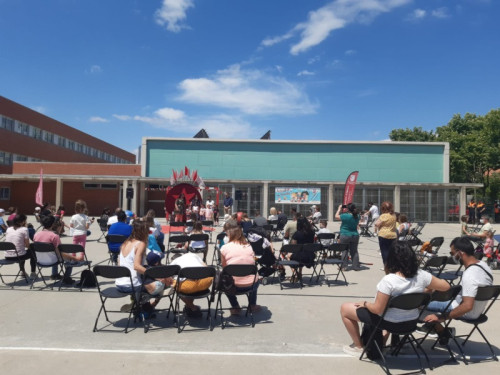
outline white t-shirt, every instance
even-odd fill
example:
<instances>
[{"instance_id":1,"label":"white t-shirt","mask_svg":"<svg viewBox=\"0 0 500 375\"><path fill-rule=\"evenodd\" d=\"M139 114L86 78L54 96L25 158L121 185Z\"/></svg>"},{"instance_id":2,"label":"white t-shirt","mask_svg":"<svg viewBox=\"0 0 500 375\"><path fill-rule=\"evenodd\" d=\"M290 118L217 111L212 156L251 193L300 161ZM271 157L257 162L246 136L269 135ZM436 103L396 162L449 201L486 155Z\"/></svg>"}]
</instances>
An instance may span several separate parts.
<instances>
[{"instance_id":1,"label":"white t-shirt","mask_svg":"<svg viewBox=\"0 0 500 375\"><path fill-rule=\"evenodd\" d=\"M393 297L403 294L424 292L425 288L431 283L432 275L425 271L419 270L416 276L412 278L405 278L392 273L385 276L382 279L377 285L377 291ZM405 310L393 308L390 308L387 312L384 319L390 322L400 322L417 319L419 315L419 309Z\"/></svg>"},{"instance_id":2,"label":"white t-shirt","mask_svg":"<svg viewBox=\"0 0 500 375\"><path fill-rule=\"evenodd\" d=\"M111 226L113 224L117 223L118 221L117 215L114 215L109 217L107 222L107 226Z\"/></svg>"},{"instance_id":3,"label":"white t-shirt","mask_svg":"<svg viewBox=\"0 0 500 375\"><path fill-rule=\"evenodd\" d=\"M380 216L379 213L378 207L376 205L372 205L369 210L369 211L371 214L372 220L374 220L378 218Z\"/></svg>"},{"instance_id":4,"label":"white t-shirt","mask_svg":"<svg viewBox=\"0 0 500 375\"><path fill-rule=\"evenodd\" d=\"M180 266L181 268L192 267L206 267L206 265L203 261L197 254L193 253L187 253L172 261L170 264ZM181 279L182 282L185 279Z\"/></svg>"},{"instance_id":5,"label":"white t-shirt","mask_svg":"<svg viewBox=\"0 0 500 375\"><path fill-rule=\"evenodd\" d=\"M213 209L213 208L215 204L214 200L207 200L206 203L206 208Z\"/></svg>"},{"instance_id":6,"label":"white t-shirt","mask_svg":"<svg viewBox=\"0 0 500 375\"><path fill-rule=\"evenodd\" d=\"M14 250L7 250L5 253L5 257L12 257L21 256L26 254L25 244L27 239L29 240L28 228L24 227L20 227L16 229L13 227L9 227L6 232L6 237L5 241L10 242L14 244L17 250L17 255Z\"/></svg>"},{"instance_id":7,"label":"white t-shirt","mask_svg":"<svg viewBox=\"0 0 500 375\"><path fill-rule=\"evenodd\" d=\"M462 296L469 297L475 297L477 293L477 287L492 285L493 281L484 270L491 274L491 270L485 262L481 261L476 264L479 266L473 265L469 266L463 273L461 282L462 288L461 292L451 304L451 308L453 309L460 305L462 301ZM488 302L489 301L475 301L474 304L473 309L462 316L467 319L475 319L479 317L484 310Z\"/></svg>"},{"instance_id":8,"label":"white t-shirt","mask_svg":"<svg viewBox=\"0 0 500 375\"><path fill-rule=\"evenodd\" d=\"M323 246L328 246L334 243L334 240L332 239L324 239L320 241ZM333 233L327 228L322 228L318 230L317 234L326 233Z\"/></svg>"},{"instance_id":9,"label":"white t-shirt","mask_svg":"<svg viewBox=\"0 0 500 375\"><path fill-rule=\"evenodd\" d=\"M86 215L82 214L76 214L71 217L70 224L71 228L73 228L72 232L73 236L86 235L87 231L87 226L88 218Z\"/></svg>"},{"instance_id":10,"label":"white t-shirt","mask_svg":"<svg viewBox=\"0 0 500 375\"><path fill-rule=\"evenodd\" d=\"M312 219L314 223L319 223L319 222L322 217L322 216L321 212L317 211L312 215Z\"/></svg>"}]
</instances>

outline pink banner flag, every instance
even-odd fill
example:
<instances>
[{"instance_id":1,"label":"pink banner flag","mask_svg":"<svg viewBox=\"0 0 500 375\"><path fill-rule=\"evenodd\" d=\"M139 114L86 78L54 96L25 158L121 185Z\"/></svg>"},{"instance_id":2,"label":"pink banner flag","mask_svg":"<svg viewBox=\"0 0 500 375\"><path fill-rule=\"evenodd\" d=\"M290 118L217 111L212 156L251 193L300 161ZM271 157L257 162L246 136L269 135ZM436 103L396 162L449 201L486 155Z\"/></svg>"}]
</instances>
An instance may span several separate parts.
<instances>
[{"instance_id":1,"label":"pink banner flag","mask_svg":"<svg viewBox=\"0 0 500 375\"><path fill-rule=\"evenodd\" d=\"M35 201L37 205L43 206L43 169L41 169L40 172L40 178L38 187L36 191Z\"/></svg>"},{"instance_id":2,"label":"pink banner flag","mask_svg":"<svg viewBox=\"0 0 500 375\"><path fill-rule=\"evenodd\" d=\"M348 177L345 184L343 200L343 205L348 205L346 204L352 203L355 187L357 180L358 175L359 171L353 171Z\"/></svg>"}]
</instances>

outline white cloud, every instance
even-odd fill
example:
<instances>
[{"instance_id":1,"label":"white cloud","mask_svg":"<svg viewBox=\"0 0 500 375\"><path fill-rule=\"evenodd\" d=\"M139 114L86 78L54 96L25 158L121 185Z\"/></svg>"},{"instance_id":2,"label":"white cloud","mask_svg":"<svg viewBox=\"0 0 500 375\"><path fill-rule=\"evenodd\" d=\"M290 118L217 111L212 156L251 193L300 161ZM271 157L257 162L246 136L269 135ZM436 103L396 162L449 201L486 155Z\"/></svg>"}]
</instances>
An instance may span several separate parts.
<instances>
[{"instance_id":1,"label":"white cloud","mask_svg":"<svg viewBox=\"0 0 500 375\"><path fill-rule=\"evenodd\" d=\"M431 15L436 18L446 18L450 17L448 10L446 7L442 7L436 9L431 12Z\"/></svg>"},{"instance_id":2,"label":"white cloud","mask_svg":"<svg viewBox=\"0 0 500 375\"><path fill-rule=\"evenodd\" d=\"M184 24L186 17L186 13L189 8L194 7L193 0L163 0L161 8L155 12L155 19L158 24L165 27L169 31L177 33L184 29L188 28L188 26Z\"/></svg>"},{"instance_id":3,"label":"white cloud","mask_svg":"<svg viewBox=\"0 0 500 375\"><path fill-rule=\"evenodd\" d=\"M282 73L283 67L280 65L276 65L275 67L278 72L281 73Z\"/></svg>"},{"instance_id":4,"label":"white cloud","mask_svg":"<svg viewBox=\"0 0 500 375\"><path fill-rule=\"evenodd\" d=\"M123 115L113 114L112 116L119 120L124 121L128 121L132 119L132 117L128 115Z\"/></svg>"},{"instance_id":5,"label":"white cloud","mask_svg":"<svg viewBox=\"0 0 500 375\"><path fill-rule=\"evenodd\" d=\"M40 113L45 114L47 110L44 106L32 106L31 109Z\"/></svg>"},{"instance_id":6,"label":"white cloud","mask_svg":"<svg viewBox=\"0 0 500 375\"><path fill-rule=\"evenodd\" d=\"M406 19L409 21L415 21L415 22L419 21L423 19L427 16L427 11L423 9L414 9L413 12L410 13Z\"/></svg>"},{"instance_id":7,"label":"white cloud","mask_svg":"<svg viewBox=\"0 0 500 375\"><path fill-rule=\"evenodd\" d=\"M91 116L89 120L90 122L99 123L106 123L110 121L102 117L96 116L92 116L92 118Z\"/></svg>"},{"instance_id":8,"label":"white cloud","mask_svg":"<svg viewBox=\"0 0 500 375\"><path fill-rule=\"evenodd\" d=\"M291 38L300 33L300 40L291 47L290 53L294 55L304 52L313 47L321 43L329 36L332 31L343 28L352 23L368 23L381 13L388 12L396 8L409 3L412 0L335 0L316 10L309 12L307 20L298 24L284 35L266 38L260 45L267 47Z\"/></svg>"},{"instance_id":9,"label":"white cloud","mask_svg":"<svg viewBox=\"0 0 500 375\"><path fill-rule=\"evenodd\" d=\"M90 68L90 73L93 74L97 74L102 73L103 70L102 69L99 65L92 65Z\"/></svg>"},{"instance_id":10,"label":"white cloud","mask_svg":"<svg viewBox=\"0 0 500 375\"><path fill-rule=\"evenodd\" d=\"M356 54L357 52L356 50L350 49L348 50L347 50L343 53L347 56L351 56Z\"/></svg>"},{"instance_id":11,"label":"white cloud","mask_svg":"<svg viewBox=\"0 0 500 375\"><path fill-rule=\"evenodd\" d=\"M308 59L307 63L311 65L319 61L320 61L320 56L316 56L314 57L313 57L309 59Z\"/></svg>"},{"instance_id":12,"label":"white cloud","mask_svg":"<svg viewBox=\"0 0 500 375\"><path fill-rule=\"evenodd\" d=\"M178 85L181 92L179 100L186 102L239 110L241 113L256 115L281 114L289 115L296 114L307 114L315 112L316 105L311 103L305 93L295 84L288 81L280 76L274 76L258 70L244 70L238 65L232 65L226 69L218 71L213 77L185 79Z\"/></svg>"},{"instance_id":13,"label":"white cloud","mask_svg":"<svg viewBox=\"0 0 500 375\"><path fill-rule=\"evenodd\" d=\"M298 76L310 76L315 75L315 73L307 70L303 70L296 75Z\"/></svg>"},{"instance_id":14,"label":"white cloud","mask_svg":"<svg viewBox=\"0 0 500 375\"><path fill-rule=\"evenodd\" d=\"M205 117L199 116L188 116L182 111L170 108L160 108L149 116L133 116L133 120L148 124L158 128L164 129L178 133L192 136L197 133L201 128L205 129L211 138L249 138L255 133L250 124L242 119L238 116L233 116L225 114L210 115Z\"/></svg>"}]
</instances>

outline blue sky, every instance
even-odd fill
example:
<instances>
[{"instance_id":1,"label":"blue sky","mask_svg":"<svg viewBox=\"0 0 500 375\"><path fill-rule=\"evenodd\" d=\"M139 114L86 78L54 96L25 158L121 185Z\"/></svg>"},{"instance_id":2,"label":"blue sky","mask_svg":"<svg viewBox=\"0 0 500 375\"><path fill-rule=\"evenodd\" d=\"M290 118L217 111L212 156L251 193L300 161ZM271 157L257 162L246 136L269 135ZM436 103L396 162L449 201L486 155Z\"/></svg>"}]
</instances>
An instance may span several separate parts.
<instances>
[{"instance_id":1,"label":"blue sky","mask_svg":"<svg viewBox=\"0 0 500 375\"><path fill-rule=\"evenodd\" d=\"M212 138L259 138L269 129L273 139L386 140L392 128L420 126L428 130L446 124L454 114L470 112L482 115L500 106L500 1L485 0L106 0L0 0L0 94L67 124L132 152L137 149L143 136L172 137L191 137L203 127Z\"/></svg>"}]
</instances>

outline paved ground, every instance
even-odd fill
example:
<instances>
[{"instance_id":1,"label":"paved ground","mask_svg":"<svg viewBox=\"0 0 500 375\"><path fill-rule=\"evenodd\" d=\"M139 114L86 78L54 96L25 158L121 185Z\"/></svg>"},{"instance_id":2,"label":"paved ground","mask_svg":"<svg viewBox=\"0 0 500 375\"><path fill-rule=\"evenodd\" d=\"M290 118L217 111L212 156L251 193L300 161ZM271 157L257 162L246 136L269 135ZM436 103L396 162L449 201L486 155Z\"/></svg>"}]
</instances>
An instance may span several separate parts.
<instances>
[{"instance_id":1,"label":"paved ground","mask_svg":"<svg viewBox=\"0 0 500 375\"><path fill-rule=\"evenodd\" d=\"M41 283L35 284L36 288L30 291L25 284L19 282L13 290L5 288L0 290L0 367L5 374L50 374L69 367L74 374L103 373L135 373L146 370L150 372L162 370L186 373L254 374L260 371L273 374L290 373L330 373L337 370L364 373L383 373L378 364L349 357L342 352L342 346L351 342L339 318L339 309L342 302L370 299L375 295L375 286L383 275L376 238L361 238L360 248L361 262L374 263L360 272L346 272L349 285L306 285L302 290L297 288L280 290L278 284L260 286L258 303L266 307L256 317L257 324L254 329L240 325L249 322L244 318L233 318L230 322L231 327L222 330L218 323L213 332L204 329L207 325L204 320L187 327L180 335L162 313L155 320L156 329L144 335L141 322L128 334L117 332L91 332L100 303L95 289L90 289L80 293L76 288L60 291L40 290ZM498 370L498 362L484 361L466 366L462 363L438 367L434 372L438 374L459 374L474 371L484 372ZM449 241L459 233L459 224L429 224L424 228L422 240L440 235L446 238L441 253L447 253ZM88 256L96 263L107 260L106 244L96 241L101 233L95 223L87 247ZM481 359L488 354L486 345L480 342L480 338L476 333L466 347L467 353L474 359ZM500 356L499 319L491 319L486 324L485 332ZM395 369L416 369L416 357L409 355L392 362ZM443 350L429 351L433 365L437 365L448 357ZM490 316L500 316L500 302L491 311ZM13 273L15 266L1 268L2 274ZM456 323L458 333L465 332L465 326ZM494 275L499 284L500 272L495 270ZM72 239L64 236L63 243L69 243ZM117 325L122 328L125 320L120 320ZM336 222L331 229L339 229Z\"/></svg>"}]
</instances>

